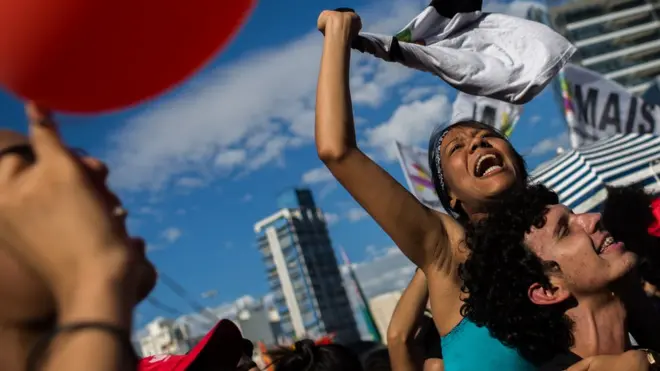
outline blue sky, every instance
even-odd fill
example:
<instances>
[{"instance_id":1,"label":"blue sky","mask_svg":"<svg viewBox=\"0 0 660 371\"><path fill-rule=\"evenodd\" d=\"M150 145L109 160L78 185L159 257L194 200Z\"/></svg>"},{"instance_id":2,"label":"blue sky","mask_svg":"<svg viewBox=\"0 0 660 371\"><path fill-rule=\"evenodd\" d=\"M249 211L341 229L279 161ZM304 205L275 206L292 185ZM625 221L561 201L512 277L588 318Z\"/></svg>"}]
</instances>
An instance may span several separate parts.
<instances>
[{"instance_id":1,"label":"blue sky","mask_svg":"<svg viewBox=\"0 0 660 371\"><path fill-rule=\"evenodd\" d=\"M150 247L149 256L161 271L172 277L203 305L215 306L248 294L259 298L268 292L260 257L255 246L254 223L276 211L275 198L281 191L294 186L309 186L315 191L317 202L331 221L331 236L335 246L343 246L354 261L363 263L365 267L375 259L387 255L392 242L329 175L317 158L312 142L314 95L322 37L314 28L319 11L348 5L335 0L299 1L262 1L232 44L206 68L187 82L162 97L130 109L102 116L59 117L66 141L108 162L111 169L111 185L121 196L131 213L129 222L132 232L145 237ZM361 146L402 183L402 172L388 152L395 137L424 147L432 127L448 119L455 92L437 78L357 54L351 80ZM512 139L516 147L527 156L530 168L551 156L558 145L566 145L566 133L551 93L545 92L526 106ZM366 30L391 33L406 24L427 3L408 0L354 1L349 5L360 11ZM0 92L0 109L3 113L5 126L25 131L21 102ZM153 294L159 301L186 313L193 309L160 283ZM530 3L491 3L488 8L517 14ZM138 325L164 312L146 303L140 306ZM215 297L204 299L199 294L209 290L218 290Z\"/></svg>"}]
</instances>

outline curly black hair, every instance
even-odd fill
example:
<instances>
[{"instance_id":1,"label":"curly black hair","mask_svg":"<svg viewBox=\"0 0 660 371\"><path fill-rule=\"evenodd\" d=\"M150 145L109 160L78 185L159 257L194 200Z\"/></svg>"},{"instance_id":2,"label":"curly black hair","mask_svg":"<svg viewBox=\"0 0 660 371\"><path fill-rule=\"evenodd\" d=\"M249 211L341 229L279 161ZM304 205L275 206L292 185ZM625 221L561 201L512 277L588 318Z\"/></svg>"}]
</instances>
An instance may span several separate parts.
<instances>
[{"instance_id":1,"label":"curly black hair","mask_svg":"<svg viewBox=\"0 0 660 371\"><path fill-rule=\"evenodd\" d=\"M461 314L478 325L487 327L491 335L506 345L518 350L522 357L534 364L540 365L562 352L566 352L573 345L572 323L565 313L567 305L537 305L531 302L528 296L528 289L534 282L550 288L550 282L547 273L558 268L557 263L543 261L524 245L525 234L533 227L540 228L546 223L547 206L559 203L557 195L542 185L531 185L523 188L512 189L494 205L487 218L475 223L466 230L466 241L471 253L465 263L461 265L459 273L463 283L462 290L468 294L461 309Z\"/></svg>"},{"instance_id":2,"label":"curly black hair","mask_svg":"<svg viewBox=\"0 0 660 371\"><path fill-rule=\"evenodd\" d=\"M627 248L638 255L639 259L638 268L643 279L657 287L660 285L660 238L649 235L648 227L656 220L650 206L655 197L645 191L642 185L629 185L622 187L608 187L608 196L603 206L602 223L616 240L624 242Z\"/></svg>"}]
</instances>

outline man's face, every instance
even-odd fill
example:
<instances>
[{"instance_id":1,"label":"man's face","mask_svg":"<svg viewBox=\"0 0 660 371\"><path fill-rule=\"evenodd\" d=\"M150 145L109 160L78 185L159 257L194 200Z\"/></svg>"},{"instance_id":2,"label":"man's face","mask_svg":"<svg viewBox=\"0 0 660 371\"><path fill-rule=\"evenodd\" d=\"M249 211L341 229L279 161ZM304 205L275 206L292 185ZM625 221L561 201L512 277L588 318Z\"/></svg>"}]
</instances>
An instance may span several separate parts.
<instances>
[{"instance_id":1,"label":"man's face","mask_svg":"<svg viewBox=\"0 0 660 371\"><path fill-rule=\"evenodd\" d=\"M600 228L600 214L593 213L587 214L575 214L563 205L553 205L548 208L545 225L541 228L534 228L525 236L525 243L541 260L546 261L556 262L561 272L560 276L568 291L577 298L583 295L602 292L612 283L627 274L634 266L637 259L636 255L626 250L623 243L615 241L608 232Z\"/></svg>"}]
</instances>

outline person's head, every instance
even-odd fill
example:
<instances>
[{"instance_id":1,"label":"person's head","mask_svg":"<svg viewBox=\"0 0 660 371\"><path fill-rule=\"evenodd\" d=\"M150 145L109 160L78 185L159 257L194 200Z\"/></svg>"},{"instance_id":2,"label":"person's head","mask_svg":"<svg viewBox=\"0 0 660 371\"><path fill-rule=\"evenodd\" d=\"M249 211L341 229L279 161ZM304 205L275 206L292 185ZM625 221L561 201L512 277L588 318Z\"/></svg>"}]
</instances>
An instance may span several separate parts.
<instances>
[{"instance_id":1,"label":"person's head","mask_svg":"<svg viewBox=\"0 0 660 371\"><path fill-rule=\"evenodd\" d=\"M514 186L526 184L527 174L524 159L515 150L507 139L493 127L474 121L461 121L437 131L433 134L429 143L429 163L436 192L444 208L462 222L467 222L473 214L483 212L486 206Z\"/></svg>"},{"instance_id":2,"label":"person's head","mask_svg":"<svg viewBox=\"0 0 660 371\"><path fill-rule=\"evenodd\" d=\"M52 325L57 316L55 300L47 284L29 267L9 253L0 242L0 300L3 304L0 309L0 320L4 324L29 327L32 333L39 335L40 331L34 331L34 325L40 325L37 327L45 332ZM5 130L0 130L0 161L14 161L16 171L28 171L35 162L35 155L26 136L13 131ZM106 199L108 205L118 218L126 219L126 213L122 208L117 197L108 190L106 183L108 170L104 163L97 159L72 150L98 189L98 194ZM145 296L153 287L155 283L155 270L145 257L143 273L140 282L135 283L143 287L142 292ZM144 250L144 241L137 239L131 240L137 249ZM2 331L7 334L7 327ZM3 348L7 349L7 345L3 344Z\"/></svg>"},{"instance_id":3,"label":"person's head","mask_svg":"<svg viewBox=\"0 0 660 371\"><path fill-rule=\"evenodd\" d=\"M364 371L391 371L392 367L390 362L389 353L387 348L383 346L373 349L366 354L363 359Z\"/></svg>"},{"instance_id":4,"label":"person's head","mask_svg":"<svg viewBox=\"0 0 660 371\"><path fill-rule=\"evenodd\" d=\"M486 326L494 337L515 348L526 358L535 363L541 363L560 352L568 350L572 344L572 323L565 312L587 299L597 296L610 297L609 286L627 274L635 265L636 257L600 227L600 214L575 214L559 203L556 194L541 185L534 185L515 190L489 209L488 217L478 222L467 230L467 239L470 255L459 271L467 295L461 312L478 325Z\"/></svg>"},{"instance_id":5,"label":"person's head","mask_svg":"<svg viewBox=\"0 0 660 371\"><path fill-rule=\"evenodd\" d=\"M293 348L281 348L268 353L271 358L276 371L298 371L302 370L311 371L362 371L363 369L359 358L353 351L348 348L338 344L331 344L317 345L311 340L302 340L295 343Z\"/></svg>"}]
</instances>

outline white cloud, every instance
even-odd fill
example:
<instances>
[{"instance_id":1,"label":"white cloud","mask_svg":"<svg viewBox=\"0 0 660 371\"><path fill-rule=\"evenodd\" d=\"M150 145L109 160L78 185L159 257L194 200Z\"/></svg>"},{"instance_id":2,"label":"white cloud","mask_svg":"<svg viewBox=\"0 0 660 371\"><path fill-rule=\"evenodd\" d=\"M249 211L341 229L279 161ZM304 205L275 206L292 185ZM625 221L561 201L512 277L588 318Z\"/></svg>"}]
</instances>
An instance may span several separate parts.
<instances>
[{"instance_id":1,"label":"white cloud","mask_svg":"<svg viewBox=\"0 0 660 371\"><path fill-rule=\"evenodd\" d=\"M402 95L401 100L404 103L408 103L429 97L431 95L439 93L443 89L439 86L415 86L413 87L409 87L402 89L401 94Z\"/></svg>"},{"instance_id":2,"label":"white cloud","mask_svg":"<svg viewBox=\"0 0 660 371\"><path fill-rule=\"evenodd\" d=\"M302 179L303 182L309 184L322 183L333 180L334 178L330 171L324 166L312 169L303 174Z\"/></svg>"},{"instance_id":3,"label":"white cloud","mask_svg":"<svg viewBox=\"0 0 660 371\"><path fill-rule=\"evenodd\" d=\"M538 156L547 154L553 152L557 151L558 148L562 147L566 147L570 145L569 141L569 137L567 133L563 133L555 137L545 139L539 142L529 150L528 156Z\"/></svg>"},{"instance_id":4,"label":"white cloud","mask_svg":"<svg viewBox=\"0 0 660 371\"><path fill-rule=\"evenodd\" d=\"M176 184L179 186L187 188L199 188L204 186L206 182L202 179L194 177L184 177L177 180Z\"/></svg>"},{"instance_id":5,"label":"white cloud","mask_svg":"<svg viewBox=\"0 0 660 371\"><path fill-rule=\"evenodd\" d=\"M245 202L250 202L253 198L252 194L246 193L248 194L246 194L242 197L242 201Z\"/></svg>"},{"instance_id":6,"label":"white cloud","mask_svg":"<svg viewBox=\"0 0 660 371\"><path fill-rule=\"evenodd\" d=\"M360 207L356 207L349 210L346 214L347 219L352 222L356 222L361 220L367 217L368 215L365 210Z\"/></svg>"},{"instance_id":7,"label":"white cloud","mask_svg":"<svg viewBox=\"0 0 660 371\"><path fill-rule=\"evenodd\" d=\"M244 175L271 163L284 167L284 155L288 149L311 143L313 139L314 113L314 96L323 36L316 31L311 31L299 38L270 48L250 52L188 82L165 99L146 106L112 137L110 152L106 155L113 170L111 177L113 185L127 190L156 189L169 184L176 176L200 173L210 177L227 176L234 172ZM445 119L449 110L443 94L431 96L413 86L403 97L407 105L398 108L388 123L368 132L369 144L381 148L391 147L392 137L412 143L427 138L433 126ZM350 79L354 104L375 108L385 102L413 77L414 71L395 64L382 62L366 54L354 53ZM366 31L391 34L397 31L422 9L423 4L404 0L386 0L372 3L372 8L359 11ZM504 12L520 16L537 3L517 1L507 4L491 1L486 3L485 10ZM386 151L392 159L392 147ZM438 87L445 86L438 80Z\"/></svg>"},{"instance_id":8,"label":"white cloud","mask_svg":"<svg viewBox=\"0 0 660 371\"><path fill-rule=\"evenodd\" d=\"M396 159L396 151L394 145L394 139L407 144L416 144L423 141L427 141L433 129L439 124L447 120L451 112L451 107L447 97L443 94L438 94L424 100L420 100L401 105L396 109L388 121L376 127L366 131L367 144L368 146L377 148L384 152L389 160Z\"/></svg>"},{"instance_id":9,"label":"white cloud","mask_svg":"<svg viewBox=\"0 0 660 371\"><path fill-rule=\"evenodd\" d=\"M273 161L283 162L282 156L285 149L311 142L313 130L314 95L322 43L322 37L316 30L293 41L248 54L230 63L190 81L167 99L152 105L131 119L113 138L113 147L108 155L109 162L114 170L112 174L113 185L126 189L145 189L162 187L170 182L172 178L185 172L209 171L208 163L216 162L218 176L239 166L242 170L253 171ZM354 69L351 76L355 103L376 106L384 101L393 87L409 79L413 71L394 64L381 62L370 56L355 53L353 65L365 67ZM402 0L391 0L360 13L367 30L388 33L395 32L419 12L421 6Z\"/></svg>"},{"instance_id":10,"label":"white cloud","mask_svg":"<svg viewBox=\"0 0 660 371\"><path fill-rule=\"evenodd\" d=\"M181 237L182 233L181 229L174 227L170 227L165 230L161 233L161 237L167 241L169 243L173 243L175 242Z\"/></svg>"},{"instance_id":11,"label":"white cloud","mask_svg":"<svg viewBox=\"0 0 660 371\"><path fill-rule=\"evenodd\" d=\"M247 157L246 151L239 149L229 150L222 152L217 155L215 159L215 163L218 167L227 168L232 168L242 163L246 160L246 155Z\"/></svg>"},{"instance_id":12,"label":"white cloud","mask_svg":"<svg viewBox=\"0 0 660 371\"><path fill-rule=\"evenodd\" d=\"M149 206L145 206L138 209L138 213L142 215L160 216L161 214L160 212L153 208Z\"/></svg>"},{"instance_id":13,"label":"white cloud","mask_svg":"<svg viewBox=\"0 0 660 371\"><path fill-rule=\"evenodd\" d=\"M416 268L400 251L396 246L383 249L368 248L369 260L362 262L352 264L358 279L367 297L370 298L388 292L402 290L407 286ZM341 270L347 280L348 271L346 266L341 266ZM353 295L352 290L349 286L349 296Z\"/></svg>"},{"instance_id":14,"label":"white cloud","mask_svg":"<svg viewBox=\"0 0 660 371\"><path fill-rule=\"evenodd\" d=\"M336 224L340 219L340 217L339 215L334 213L330 213L326 212L325 214L324 212L324 216L327 224L330 225Z\"/></svg>"},{"instance_id":15,"label":"white cloud","mask_svg":"<svg viewBox=\"0 0 660 371\"><path fill-rule=\"evenodd\" d=\"M412 69L404 68L397 64L391 63L377 63L374 71L365 70L359 70L360 72L364 71L365 75L354 74L351 83L352 90L351 95L354 104L359 105L361 104L373 107L377 107L388 97L389 89L411 78L414 72Z\"/></svg>"},{"instance_id":16,"label":"white cloud","mask_svg":"<svg viewBox=\"0 0 660 371\"><path fill-rule=\"evenodd\" d=\"M541 121L542 120L542 116L540 115L533 115L529 120L530 125L535 125Z\"/></svg>"}]
</instances>

